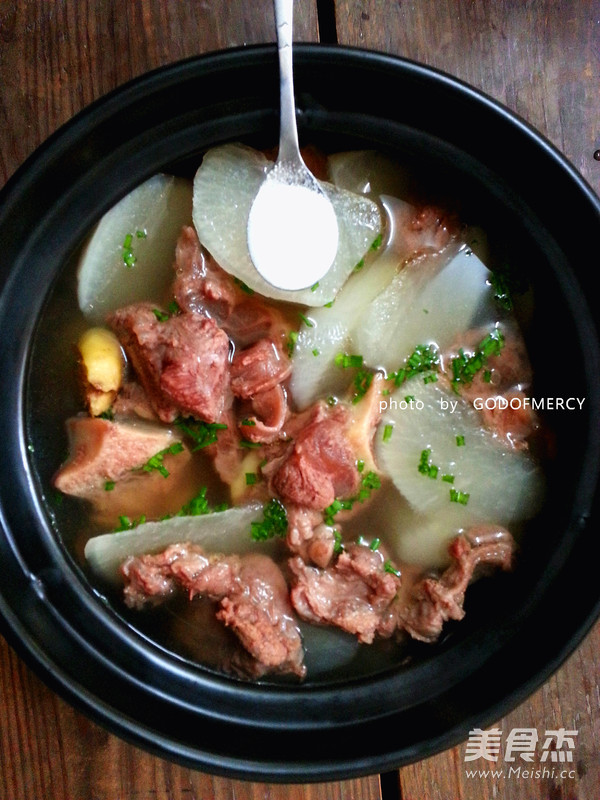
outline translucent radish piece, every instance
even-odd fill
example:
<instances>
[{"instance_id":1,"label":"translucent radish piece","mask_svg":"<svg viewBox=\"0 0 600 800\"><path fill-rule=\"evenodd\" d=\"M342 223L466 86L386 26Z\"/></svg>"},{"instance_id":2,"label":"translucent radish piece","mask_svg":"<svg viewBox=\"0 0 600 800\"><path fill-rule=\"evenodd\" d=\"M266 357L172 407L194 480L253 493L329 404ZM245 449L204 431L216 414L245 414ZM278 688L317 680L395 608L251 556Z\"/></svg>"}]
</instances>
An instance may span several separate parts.
<instances>
[{"instance_id":1,"label":"translucent radish piece","mask_svg":"<svg viewBox=\"0 0 600 800\"><path fill-rule=\"evenodd\" d=\"M465 521L461 504L450 504L454 507L446 507L430 514L422 514L414 510L398 493L399 502L397 504L394 532L391 542L394 554L399 561L430 569L440 568L449 564L448 545L464 529Z\"/></svg>"},{"instance_id":2,"label":"translucent radish piece","mask_svg":"<svg viewBox=\"0 0 600 800\"><path fill-rule=\"evenodd\" d=\"M143 300L159 303L168 301L168 291L173 279L173 265L176 242L183 226L192 223L192 183L186 179L158 173L134 189L103 216L95 228L81 256L78 268L78 299L81 310L93 322L103 321L108 312L126 304Z\"/></svg>"},{"instance_id":3,"label":"translucent radish piece","mask_svg":"<svg viewBox=\"0 0 600 800\"><path fill-rule=\"evenodd\" d=\"M370 194L374 196L389 195L400 198L408 196L410 188L410 179L408 171L381 153L369 150L339 152L329 156L328 161L329 173L331 181L334 185L352 192L362 194Z\"/></svg>"},{"instance_id":4,"label":"translucent radish piece","mask_svg":"<svg viewBox=\"0 0 600 800\"><path fill-rule=\"evenodd\" d=\"M471 327L476 316L491 300L488 270L471 249L464 245L457 251L455 245L450 245L441 252L425 255L409 263L397 273L387 288L369 305L355 326L354 346L368 364L381 366L390 371L397 369L412 352L417 345L434 343L442 350L450 346L458 335Z\"/></svg>"},{"instance_id":5,"label":"translucent radish piece","mask_svg":"<svg viewBox=\"0 0 600 800\"><path fill-rule=\"evenodd\" d=\"M254 267L248 250L247 237L248 216L254 199L271 163L259 152L239 144L228 144L211 149L206 153L194 179L193 219L200 240L224 269L256 291L267 297L295 302L312 307L322 306L334 299L343 284L382 230L382 217L378 205L367 198L339 189L326 182L321 185L333 204L339 228L339 244L337 254L332 266L324 278L314 287L293 291L278 289L263 279Z\"/></svg>"},{"instance_id":6,"label":"translucent radish piece","mask_svg":"<svg viewBox=\"0 0 600 800\"><path fill-rule=\"evenodd\" d=\"M227 510L199 516L179 516L164 520L143 523L130 530L98 535L88 540L84 553L90 567L96 574L108 581L118 580L119 567L127 557L159 552L172 544L187 542L202 546L208 552L228 554L263 551L272 548L273 542L256 542L251 537L251 522L263 520L263 505L255 503L247 506L231 508Z\"/></svg>"},{"instance_id":7,"label":"translucent radish piece","mask_svg":"<svg viewBox=\"0 0 600 800\"><path fill-rule=\"evenodd\" d=\"M416 376L403 384L401 389L388 399L375 439L375 457L380 469L390 477L397 488L415 510L425 515L447 513L455 523L489 522L507 525L533 517L540 508L544 492L544 481L539 465L524 451L518 451L506 446L483 426L478 412L442 381L425 383L422 376ZM404 405L398 401L407 397L413 401Z\"/></svg>"},{"instance_id":8,"label":"translucent radish piece","mask_svg":"<svg viewBox=\"0 0 600 800\"><path fill-rule=\"evenodd\" d=\"M295 403L300 409L305 408L319 397L337 394L344 391L354 377L351 371L341 369L335 365L335 356L354 347L353 331L370 303L391 283L403 260L411 253L405 238L401 232L402 222L410 217L415 208L403 201L390 197L382 197L381 201L386 215L386 240L364 267L352 274L341 289L333 303L317 309L311 309L307 316L311 325L302 324L294 347L293 360L294 367L290 383L290 390Z\"/></svg>"},{"instance_id":9,"label":"translucent radish piece","mask_svg":"<svg viewBox=\"0 0 600 800\"><path fill-rule=\"evenodd\" d=\"M306 408L319 397L339 394L353 381L353 370L343 369L335 365L335 358L338 353L347 351L355 321L363 312L365 308L389 282L397 270L398 258L393 250L385 248L368 266L350 277L331 306L308 310L305 316L310 324L303 323L299 330L293 353L293 370L290 382L290 392L298 409Z\"/></svg>"}]
</instances>

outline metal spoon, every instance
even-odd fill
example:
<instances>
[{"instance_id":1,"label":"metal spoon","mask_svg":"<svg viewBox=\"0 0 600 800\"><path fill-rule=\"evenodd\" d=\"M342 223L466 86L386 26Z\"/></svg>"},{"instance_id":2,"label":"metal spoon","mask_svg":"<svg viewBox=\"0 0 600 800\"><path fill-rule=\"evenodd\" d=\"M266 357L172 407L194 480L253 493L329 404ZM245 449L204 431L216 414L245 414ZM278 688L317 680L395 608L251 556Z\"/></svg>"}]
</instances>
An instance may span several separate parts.
<instances>
[{"instance_id":1,"label":"metal spoon","mask_svg":"<svg viewBox=\"0 0 600 800\"><path fill-rule=\"evenodd\" d=\"M300 153L296 121L293 78L292 38L293 0L274 0L280 72L280 134L277 160L266 176L255 198L249 214L247 236L249 252L255 267L264 279L277 288L295 290L303 289L314 285L327 273L336 256L338 244L338 226L333 206L316 179L304 162Z\"/></svg>"}]
</instances>

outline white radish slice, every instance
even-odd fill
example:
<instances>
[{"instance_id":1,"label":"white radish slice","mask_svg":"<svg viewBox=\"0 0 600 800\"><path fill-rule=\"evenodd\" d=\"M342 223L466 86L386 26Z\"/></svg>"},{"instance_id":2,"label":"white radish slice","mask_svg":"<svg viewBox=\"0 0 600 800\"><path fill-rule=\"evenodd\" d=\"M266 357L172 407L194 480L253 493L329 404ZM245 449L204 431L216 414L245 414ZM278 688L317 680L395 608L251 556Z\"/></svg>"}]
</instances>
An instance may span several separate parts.
<instances>
[{"instance_id":1,"label":"white radish slice","mask_svg":"<svg viewBox=\"0 0 600 800\"><path fill-rule=\"evenodd\" d=\"M363 268L351 275L338 294L334 303L318 309L311 309L307 316L310 324L302 324L294 347L293 360L294 367L290 383L290 391L298 408L304 409L319 397L337 394L344 391L353 378L353 374L336 366L334 362L337 354L354 347L352 332L368 306L392 281L402 262L409 254L399 226L399 218L410 217L414 208L407 203L391 197L381 197L382 204L386 214L388 239Z\"/></svg>"},{"instance_id":2,"label":"white radish slice","mask_svg":"<svg viewBox=\"0 0 600 800\"><path fill-rule=\"evenodd\" d=\"M78 269L78 297L79 307L89 320L96 322L103 321L107 313L127 304L143 300L159 303L168 300L168 291L173 279L173 265L176 243L183 226L192 223L192 183L186 179L159 173L139 185L108 211L97 224L80 258Z\"/></svg>"},{"instance_id":3,"label":"white radish slice","mask_svg":"<svg viewBox=\"0 0 600 800\"><path fill-rule=\"evenodd\" d=\"M375 457L380 469L390 477L397 488L415 510L424 515L447 513L454 522L489 522L506 525L530 518L536 514L543 499L544 483L540 468L526 452L515 450L505 445L483 426L478 412L442 381L425 383L420 374L406 382L387 402L375 439ZM426 475L419 469L425 454L425 464L434 468ZM409 403L399 403L407 396L413 400ZM452 476L452 482L445 481L443 476Z\"/></svg>"},{"instance_id":4,"label":"white radish slice","mask_svg":"<svg viewBox=\"0 0 600 800\"><path fill-rule=\"evenodd\" d=\"M103 534L93 537L86 543L84 553L89 565L94 573L108 581L118 581L119 567L127 557L159 552L172 544L187 542L202 546L207 551L227 554L263 551L273 546L272 540L265 543L254 541L251 537L251 523L263 519L263 504L255 503L199 516L177 516L166 520L143 523L130 530Z\"/></svg>"},{"instance_id":5,"label":"white radish slice","mask_svg":"<svg viewBox=\"0 0 600 800\"><path fill-rule=\"evenodd\" d=\"M363 312L365 308L390 280L397 268L398 258L392 250L385 250L370 264L348 280L331 306L308 310L305 316L309 324L303 323L299 330L293 353L293 370L290 382L290 392L298 409L306 408L319 397L338 394L344 391L353 379L354 372L334 365L336 354L347 351L354 322Z\"/></svg>"},{"instance_id":6,"label":"white radish slice","mask_svg":"<svg viewBox=\"0 0 600 800\"><path fill-rule=\"evenodd\" d=\"M445 567L450 561L448 550L449 544L463 529L465 523L462 506L455 504L442 510L426 515L416 511L398 494L394 531L391 541L395 557L400 561L429 569Z\"/></svg>"},{"instance_id":7,"label":"white radish slice","mask_svg":"<svg viewBox=\"0 0 600 800\"><path fill-rule=\"evenodd\" d=\"M471 249L463 245L457 252L455 246L451 245L440 253L428 254L410 262L398 272L389 285L367 308L355 325L354 348L369 365L382 367L390 371L397 369L412 352L417 345L434 343L441 350L449 347L458 335L471 327L476 316L491 299L488 270Z\"/></svg>"},{"instance_id":8,"label":"white radish slice","mask_svg":"<svg viewBox=\"0 0 600 800\"><path fill-rule=\"evenodd\" d=\"M382 218L378 205L367 198L339 189L327 183L320 183L333 204L339 228L339 243L336 257L327 274L315 287L294 291L279 289L266 282L254 267L248 250L247 237L248 216L255 197L271 163L259 152L240 144L228 144L211 149L205 154L194 180L193 219L199 238L222 268L251 288L264 296L314 307L322 306L334 299L344 282L381 232Z\"/></svg>"}]
</instances>

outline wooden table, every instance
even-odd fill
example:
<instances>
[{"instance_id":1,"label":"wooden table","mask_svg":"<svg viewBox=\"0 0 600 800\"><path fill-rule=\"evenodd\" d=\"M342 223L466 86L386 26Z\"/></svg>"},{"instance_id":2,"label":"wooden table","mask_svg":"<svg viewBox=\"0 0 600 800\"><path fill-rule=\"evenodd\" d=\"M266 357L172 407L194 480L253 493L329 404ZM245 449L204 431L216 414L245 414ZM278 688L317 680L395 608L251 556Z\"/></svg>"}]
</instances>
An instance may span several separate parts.
<instances>
[{"instance_id":1,"label":"wooden table","mask_svg":"<svg viewBox=\"0 0 600 800\"><path fill-rule=\"evenodd\" d=\"M361 779L311 785L271 785L216 778L168 763L120 741L65 704L40 682L2 640L0 646L0 800L122 800L295 799L472 800L490 798L541 800L596 800L600 783L600 627L598 623L562 668L525 703L497 723L505 738L517 728L535 729L541 737L549 729L578 730L570 776L533 779L523 775L500 778L466 775L465 744L394 773ZM596 190L600 191L600 162L593 157L600 144L600 0L312 0L296 0L295 40L337 42L402 55L447 71L486 91L528 120L560 148ZM46 137L88 103L131 78L153 68L206 51L274 40L272 0L0 0L0 178L3 182Z\"/></svg>"}]
</instances>

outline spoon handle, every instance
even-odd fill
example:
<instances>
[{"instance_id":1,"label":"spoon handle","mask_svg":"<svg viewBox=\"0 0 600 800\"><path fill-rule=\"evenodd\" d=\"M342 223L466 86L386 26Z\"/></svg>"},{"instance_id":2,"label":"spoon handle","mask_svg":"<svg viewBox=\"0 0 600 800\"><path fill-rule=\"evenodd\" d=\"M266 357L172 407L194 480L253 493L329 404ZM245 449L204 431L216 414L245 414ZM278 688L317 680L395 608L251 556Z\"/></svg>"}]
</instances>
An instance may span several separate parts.
<instances>
[{"instance_id":1,"label":"spoon handle","mask_svg":"<svg viewBox=\"0 0 600 800\"><path fill-rule=\"evenodd\" d=\"M299 145L297 129L293 74L292 34L293 28L293 0L273 0L274 5L279 60L280 82L280 131L278 161L296 163L300 162Z\"/></svg>"}]
</instances>

